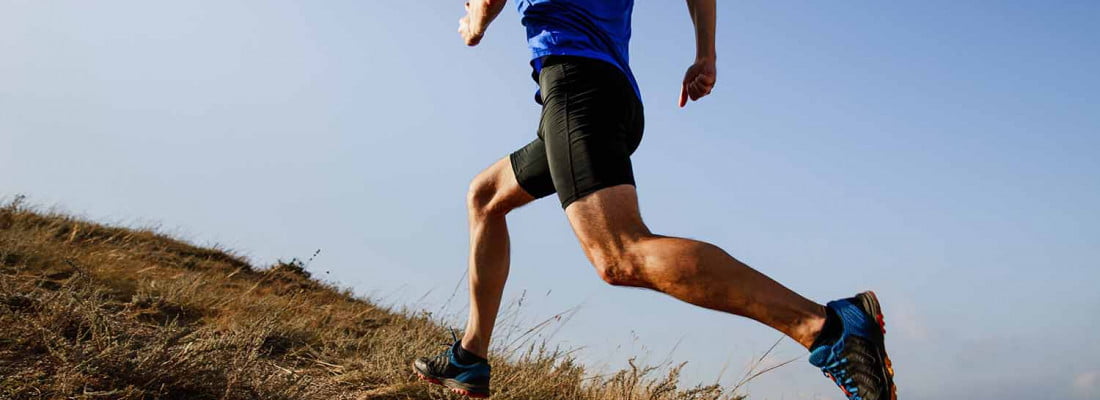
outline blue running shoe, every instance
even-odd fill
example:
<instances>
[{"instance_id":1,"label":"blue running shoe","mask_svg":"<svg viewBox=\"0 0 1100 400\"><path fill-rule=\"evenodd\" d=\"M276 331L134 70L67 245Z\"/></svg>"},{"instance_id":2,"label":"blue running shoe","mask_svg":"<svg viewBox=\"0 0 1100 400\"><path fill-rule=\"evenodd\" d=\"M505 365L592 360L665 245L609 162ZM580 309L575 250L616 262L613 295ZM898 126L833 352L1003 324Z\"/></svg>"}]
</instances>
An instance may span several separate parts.
<instances>
[{"instance_id":1,"label":"blue running shoe","mask_svg":"<svg viewBox=\"0 0 1100 400\"><path fill-rule=\"evenodd\" d=\"M413 362L413 368L420 379L449 388L452 392L475 398L488 398L490 392L489 387L491 368L488 363L483 362L467 365L458 363L454 355L456 347L460 345L461 341L457 341L441 354L430 358L426 357L417 359Z\"/></svg>"},{"instance_id":2,"label":"blue running shoe","mask_svg":"<svg viewBox=\"0 0 1100 400\"><path fill-rule=\"evenodd\" d=\"M842 322L843 332L835 343L818 346L811 350L810 363L818 367L843 390L849 400L896 400L896 387L893 381L894 372L884 344L885 325L880 305L874 293L869 291L861 293L854 297L830 302L826 306L833 310Z\"/></svg>"}]
</instances>

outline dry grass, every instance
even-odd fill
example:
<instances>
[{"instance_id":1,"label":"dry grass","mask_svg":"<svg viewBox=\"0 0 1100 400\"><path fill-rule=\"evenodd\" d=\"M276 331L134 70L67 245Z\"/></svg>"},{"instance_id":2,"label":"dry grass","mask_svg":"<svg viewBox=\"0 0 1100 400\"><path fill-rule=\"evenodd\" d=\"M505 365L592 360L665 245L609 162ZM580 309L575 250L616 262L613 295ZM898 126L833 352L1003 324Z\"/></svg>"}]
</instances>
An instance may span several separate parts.
<instances>
[{"instance_id":1,"label":"dry grass","mask_svg":"<svg viewBox=\"0 0 1100 400\"><path fill-rule=\"evenodd\" d=\"M0 399L64 398L83 399L442 399L457 398L439 388L415 381L409 367L412 357L437 353L450 335L428 316L382 310L343 291L310 279L300 262L282 263L266 269L257 269L225 250L197 247L152 231L109 227L57 214L36 212L22 206L18 200L0 205ZM561 350L534 345L494 358L494 399L720 400L736 398L717 386L677 389L677 367L659 375L659 369L638 366L603 377L592 377Z\"/></svg>"}]
</instances>

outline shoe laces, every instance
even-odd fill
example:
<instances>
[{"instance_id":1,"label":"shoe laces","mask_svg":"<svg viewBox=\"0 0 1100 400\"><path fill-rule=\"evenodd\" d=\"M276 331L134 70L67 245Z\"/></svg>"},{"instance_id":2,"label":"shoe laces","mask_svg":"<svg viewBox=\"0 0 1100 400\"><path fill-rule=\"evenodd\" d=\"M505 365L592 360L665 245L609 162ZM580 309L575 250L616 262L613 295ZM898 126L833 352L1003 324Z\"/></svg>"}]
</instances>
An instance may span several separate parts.
<instances>
[{"instance_id":1,"label":"shoe laces","mask_svg":"<svg viewBox=\"0 0 1100 400\"><path fill-rule=\"evenodd\" d=\"M458 342L458 338L455 331L452 327L450 330L453 340L450 344L439 344L447 348L440 354L432 358L437 364L446 365L445 363L449 363L452 358L453 353L454 343Z\"/></svg>"},{"instance_id":2,"label":"shoe laces","mask_svg":"<svg viewBox=\"0 0 1100 400\"><path fill-rule=\"evenodd\" d=\"M843 391L850 400L862 400L855 382L849 375L847 367L849 360L845 357L835 357L835 360L821 368L824 375L834 381Z\"/></svg>"}]
</instances>

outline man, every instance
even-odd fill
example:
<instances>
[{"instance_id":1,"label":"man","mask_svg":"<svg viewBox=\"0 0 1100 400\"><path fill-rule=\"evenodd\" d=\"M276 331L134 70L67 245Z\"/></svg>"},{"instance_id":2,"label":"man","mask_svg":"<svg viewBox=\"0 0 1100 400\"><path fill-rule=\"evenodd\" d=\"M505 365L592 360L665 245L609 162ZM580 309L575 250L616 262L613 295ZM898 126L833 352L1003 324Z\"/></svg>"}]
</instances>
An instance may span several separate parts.
<instances>
[{"instance_id":1,"label":"man","mask_svg":"<svg viewBox=\"0 0 1100 400\"><path fill-rule=\"evenodd\" d=\"M509 267L509 239L505 216L512 210L556 192L584 252L601 277L611 285L639 287L659 291L695 305L751 318L782 332L811 351L810 362L823 370L852 400L896 399L892 368L885 351L882 312L872 291L822 306L803 297L728 255L716 246L698 241L652 234L640 217L630 157L641 141L644 119L640 94L627 60L633 0L517 0L532 54L531 64L540 89L535 98L543 107L536 140L489 167L472 181L468 195L470 238L469 274L471 307L464 337L438 357L417 359L412 367L420 377L471 397L488 397L491 369L486 358ZM715 45L716 0L687 0L687 7L695 27L696 58L684 76L679 101L680 106L708 95L716 82ZM460 20L459 32L468 46L476 46L508 0L472 0L466 4L467 15Z\"/></svg>"}]
</instances>

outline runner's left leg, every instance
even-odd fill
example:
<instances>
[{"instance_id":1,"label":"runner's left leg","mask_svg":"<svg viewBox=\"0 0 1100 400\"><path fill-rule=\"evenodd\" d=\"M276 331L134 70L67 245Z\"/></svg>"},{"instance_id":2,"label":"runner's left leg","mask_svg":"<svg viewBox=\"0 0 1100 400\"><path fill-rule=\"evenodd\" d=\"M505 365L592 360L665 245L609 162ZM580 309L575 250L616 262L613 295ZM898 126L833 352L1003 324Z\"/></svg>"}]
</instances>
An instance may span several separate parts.
<instances>
[{"instance_id":1,"label":"runner's left leg","mask_svg":"<svg viewBox=\"0 0 1100 400\"><path fill-rule=\"evenodd\" d=\"M696 240L654 235L641 220L630 157L639 144L644 128L643 106L625 75L613 65L583 57L544 57L539 80L544 107L538 137L544 141L546 163L532 164L548 168L553 190L545 189L540 195L556 192L584 251L603 279L614 285L650 288L699 306L748 317L780 331L811 350L810 364L820 367L852 400L897 400L891 363L885 352L882 310L872 292L828 303L828 308L805 298L741 262L714 245ZM545 179L538 185L521 178L523 188L545 187ZM521 177L528 176L521 167L516 169ZM536 176L545 178L544 170Z\"/></svg>"},{"instance_id":2,"label":"runner's left leg","mask_svg":"<svg viewBox=\"0 0 1100 400\"><path fill-rule=\"evenodd\" d=\"M566 214L586 254L602 278L612 285L641 287L659 291L692 304L751 318L780 331L806 347L810 347L824 323L826 314L824 307L803 297L734 258L720 248L705 242L653 234L643 222L639 212L635 186L619 185L600 190L573 202L566 209Z\"/></svg>"}]
</instances>

